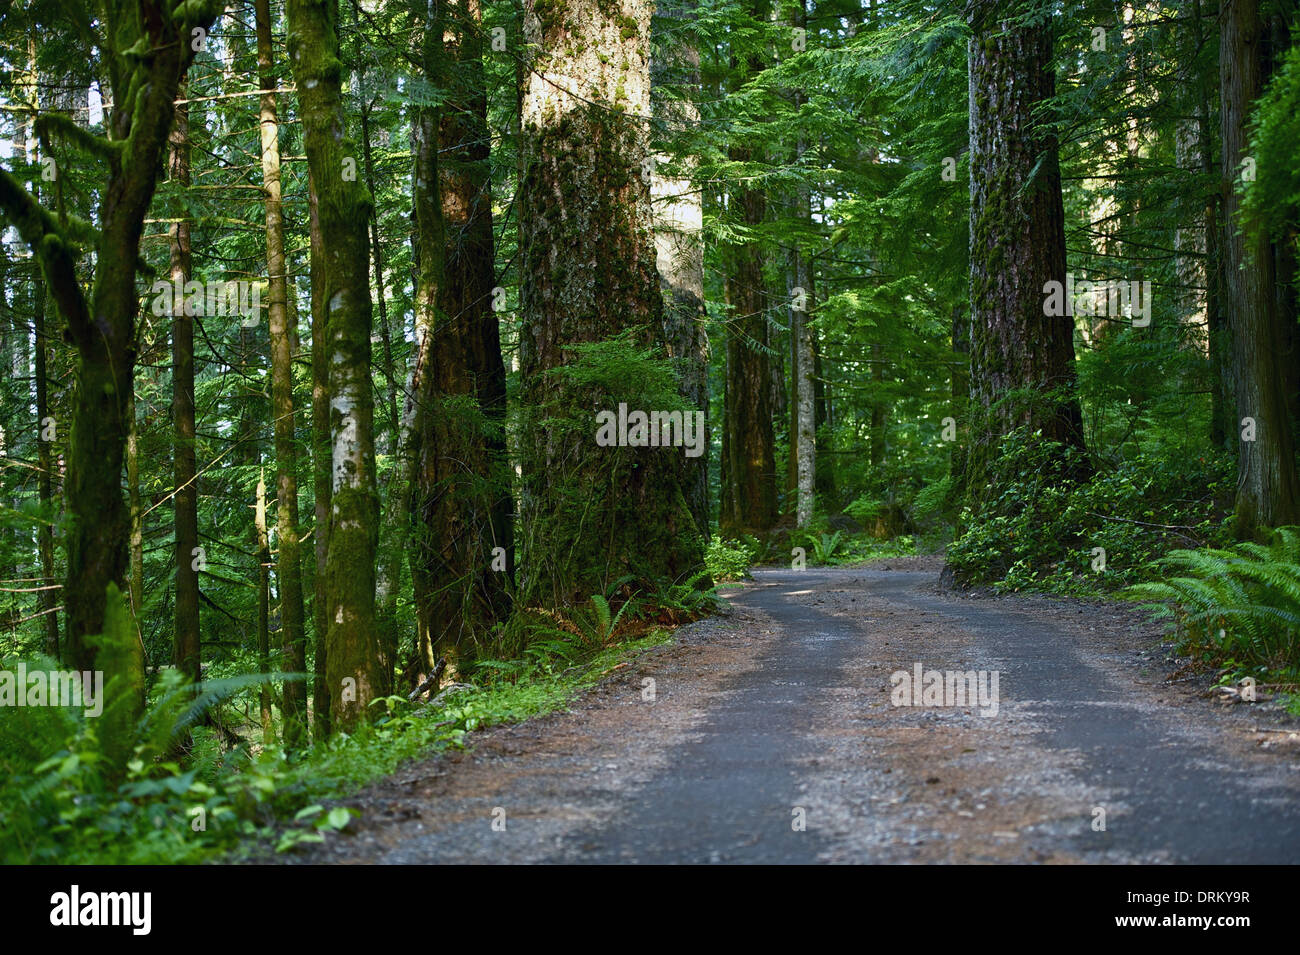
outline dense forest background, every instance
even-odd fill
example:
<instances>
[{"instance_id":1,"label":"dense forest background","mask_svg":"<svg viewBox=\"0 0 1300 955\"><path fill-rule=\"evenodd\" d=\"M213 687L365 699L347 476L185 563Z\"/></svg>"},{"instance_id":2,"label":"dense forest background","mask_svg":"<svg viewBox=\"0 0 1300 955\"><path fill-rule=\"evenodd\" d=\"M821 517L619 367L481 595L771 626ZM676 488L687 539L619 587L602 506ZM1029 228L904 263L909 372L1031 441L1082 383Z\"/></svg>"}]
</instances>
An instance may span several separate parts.
<instances>
[{"instance_id":1,"label":"dense forest background","mask_svg":"<svg viewBox=\"0 0 1300 955\"><path fill-rule=\"evenodd\" d=\"M0 713L0 817L24 860L53 852L48 820L74 826L92 858L184 858L250 833L282 809L336 827L312 798L483 719L531 711L573 667L710 609L718 585L754 562L821 563L944 550L955 583L1087 595L1128 589L1164 605L1192 659L1229 672L1294 677L1300 614L1297 457L1300 48L1294 2L990 2L695 0L251 0L35 0L0 10L0 594L0 652L7 665L105 671L108 708L98 722L47 709ZM407 706L448 686L480 689L438 730ZM597 441L601 412L619 417L619 441ZM637 410L674 422L653 441ZM687 453L697 412L707 424L699 454ZM198 815L240 820L207 837Z\"/></svg>"}]
</instances>

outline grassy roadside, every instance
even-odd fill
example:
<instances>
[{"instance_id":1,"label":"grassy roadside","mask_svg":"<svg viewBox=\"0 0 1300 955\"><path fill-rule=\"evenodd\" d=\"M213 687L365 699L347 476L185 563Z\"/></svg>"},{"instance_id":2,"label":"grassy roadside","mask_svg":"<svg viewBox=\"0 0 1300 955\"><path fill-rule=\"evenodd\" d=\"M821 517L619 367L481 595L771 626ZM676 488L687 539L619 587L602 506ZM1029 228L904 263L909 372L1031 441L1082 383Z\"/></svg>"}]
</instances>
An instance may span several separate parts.
<instances>
[{"instance_id":1,"label":"grassy roadside","mask_svg":"<svg viewBox=\"0 0 1300 955\"><path fill-rule=\"evenodd\" d=\"M274 843L276 851L289 851L299 843L323 841L321 830L344 828L357 810L336 807L327 812L319 800L339 800L355 793L368 783L394 773L405 761L463 746L471 732L507 723L514 723L563 709L578 695L599 683L617 667L635 660L647 651L672 641L672 630L656 630L640 638L606 648L582 664L560 670L550 666L534 670L513 682L506 681L454 693L442 705L414 707L394 696L384 701L389 713L353 737L338 737L292 768L273 801L273 819L257 836L278 830ZM232 862L253 849L251 842L231 852Z\"/></svg>"},{"instance_id":2,"label":"grassy roadside","mask_svg":"<svg viewBox=\"0 0 1300 955\"><path fill-rule=\"evenodd\" d=\"M563 658L535 658L509 672L450 695L438 705L413 705L400 696L374 701L383 714L371 725L351 735L340 734L293 755L256 738L227 749L216 729L192 724L192 750L185 767L141 742L122 782L106 765L97 740L95 720L61 707L11 709L0 729L0 830L7 832L0 854L3 863L162 864L238 861L267 850L288 851L299 843L322 840L324 831L346 828L356 811L338 807L327 810L321 803L346 798L368 783L395 771L404 761L461 746L472 731L560 710L619 666L672 639L672 630L658 628L636 639L600 649L579 662ZM211 681L206 688L227 703L257 688L246 681ZM170 689L164 685L150 707L155 715Z\"/></svg>"}]
</instances>

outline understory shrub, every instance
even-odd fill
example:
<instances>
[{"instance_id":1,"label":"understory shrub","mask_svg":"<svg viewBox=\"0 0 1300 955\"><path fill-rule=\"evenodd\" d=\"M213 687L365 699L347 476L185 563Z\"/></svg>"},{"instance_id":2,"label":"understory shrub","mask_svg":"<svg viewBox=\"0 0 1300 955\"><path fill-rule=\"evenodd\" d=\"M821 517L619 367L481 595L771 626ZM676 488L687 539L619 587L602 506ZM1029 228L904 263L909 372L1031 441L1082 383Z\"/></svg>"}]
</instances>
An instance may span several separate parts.
<instances>
[{"instance_id":1,"label":"understory shrub","mask_svg":"<svg viewBox=\"0 0 1300 955\"><path fill-rule=\"evenodd\" d=\"M1061 449L1021 430L1008 435L1001 448L998 466L1009 478L976 515L967 507L961 514L962 531L949 547L946 557L959 582L967 585L989 584L1000 590L1036 589L1077 594L1115 590L1152 577L1157 572L1156 563L1173 548L1226 543L1223 519L1234 488L1231 461L1226 456L1183 460L1136 454L1079 485L1062 484L1049 465Z\"/></svg>"}]
</instances>

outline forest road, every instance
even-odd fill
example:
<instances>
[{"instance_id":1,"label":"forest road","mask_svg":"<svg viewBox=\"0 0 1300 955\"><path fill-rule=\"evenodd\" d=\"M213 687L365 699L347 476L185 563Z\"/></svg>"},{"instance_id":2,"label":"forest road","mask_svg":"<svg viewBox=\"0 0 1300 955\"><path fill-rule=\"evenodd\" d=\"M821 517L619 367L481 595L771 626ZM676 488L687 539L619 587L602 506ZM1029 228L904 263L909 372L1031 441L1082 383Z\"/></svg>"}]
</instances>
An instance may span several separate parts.
<instances>
[{"instance_id":1,"label":"forest road","mask_svg":"<svg viewBox=\"0 0 1300 955\"><path fill-rule=\"evenodd\" d=\"M914 560L890 562L891 569L761 570L729 598L733 612L681 628L675 643L651 651L575 701L569 711L473 735L469 749L416 762L346 802L364 810L354 829L304 853L298 861L320 863L743 863L1043 862L1300 863L1300 722L1270 703L1219 705L1206 698L1205 679L1164 682L1177 667L1160 647L1160 630L1131 609L1034 598L968 598L939 589L936 568ZM895 705L895 672L913 673L923 671L973 672L998 705Z\"/></svg>"}]
</instances>

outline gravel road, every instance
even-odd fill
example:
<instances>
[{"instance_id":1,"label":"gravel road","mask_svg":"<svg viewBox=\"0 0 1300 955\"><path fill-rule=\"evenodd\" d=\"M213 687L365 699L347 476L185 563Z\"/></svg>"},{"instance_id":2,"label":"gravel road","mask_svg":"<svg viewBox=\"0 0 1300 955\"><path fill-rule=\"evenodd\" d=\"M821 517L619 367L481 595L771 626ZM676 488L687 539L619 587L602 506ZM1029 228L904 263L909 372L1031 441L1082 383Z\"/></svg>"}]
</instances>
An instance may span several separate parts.
<instances>
[{"instance_id":1,"label":"gravel road","mask_svg":"<svg viewBox=\"0 0 1300 955\"><path fill-rule=\"evenodd\" d=\"M292 860L315 863L970 863L1300 863L1300 723L1269 701L1222 706L1206 694L1207 679L1166 682L1182 661L1170 660L1157 629L1127 608L1034 598L971 598L940 589L936 564L902 561L865 569L761 570L730 598L732 612L682 628L673 643L646 654L582 697L566 712L475 734L469 749L416 762L350 800L364 815L350 830ZM918 663L923 671L975 673L997 704L918 697L914 706L894 705Z\"/></svg>"}]
</instances>

